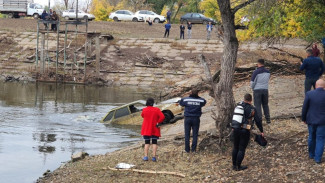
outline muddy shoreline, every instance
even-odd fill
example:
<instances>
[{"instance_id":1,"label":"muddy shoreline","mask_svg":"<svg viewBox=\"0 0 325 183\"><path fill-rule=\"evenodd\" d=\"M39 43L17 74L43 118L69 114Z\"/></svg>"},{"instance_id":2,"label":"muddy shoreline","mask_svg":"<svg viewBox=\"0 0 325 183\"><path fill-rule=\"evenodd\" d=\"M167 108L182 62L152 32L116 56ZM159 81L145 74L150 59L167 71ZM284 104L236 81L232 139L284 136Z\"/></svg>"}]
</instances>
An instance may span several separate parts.
<instances>
[{"instance_id":1,"label":"muddy shoreline","mask_svg":"<svg viewBox=\"0 0 325 183\"><path fill-rule=\"evenodd\" d=\"M83 160L72 163L68 163L38 180L40 182L87 182L95 180L101 182L216 182L293 182L298 180L303 182L308 180L319 181L323 180L322 174L325 164L316 165L313 161L308 159L307 144L307 137L308 133L307 128L299 119L296 115L300 113L303 100L303 84L304 76L279 76L271 78L270 89L270 107L272 119L272 124L263 123L265 133L269 143L266 149L257 145L252 138L247 150L247 154L243 163L249 167L248 171L236 172L231 170L231 142L225 148L225 153L220 152L213 139L208 146L203 139L208 136L215 133L215 128L211 113L214 108L213 101L207 92L200 95L208 100L208 104L204 108L201 122L198 152L194 154L188 154L183 151L184 146L183 131L183 120L179 121L174 124L168 125L162 127L162 137L159 141L158 156L158 162L142 162L143 146L143 142L140 142L136 145L103 155L87 157ZM184 178L171 175L167 175L139 173L130 171L116 171L112 170L117 164L122 162L136 165L135 169L174 172L184 174ZM240 101L245 92L250 92L249 85L249 80L235 84L234 89L236 101ZM281 118L287 114L286 119ZM313 176L312 180L309 176ZM313 172L320 172L315 174Z\"/></svg>"}]
</instances>

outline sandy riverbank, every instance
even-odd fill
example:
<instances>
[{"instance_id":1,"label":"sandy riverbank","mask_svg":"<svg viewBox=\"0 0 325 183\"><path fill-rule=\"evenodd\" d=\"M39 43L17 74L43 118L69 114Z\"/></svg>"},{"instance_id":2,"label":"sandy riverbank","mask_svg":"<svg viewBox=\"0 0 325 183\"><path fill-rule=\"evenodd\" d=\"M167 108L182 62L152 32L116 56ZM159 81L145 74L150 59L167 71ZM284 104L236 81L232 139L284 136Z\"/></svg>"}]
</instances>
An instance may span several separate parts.
<instances>
[{"instance_id":1,"label":"sandy riverbank","mask_svg":"<svg viewBox=\"0 0 325 183\"><path fill-rule=\"evenodd\" d=\"M303 76L294 77L290 76L272 78L270 85L270 104L272 119L272 123L269 125L264 124L265 131L269 144L266 149L258 146L255 142L251 141L246 153L246 157L243 164L248 165L249 169L242 172L236 172L231 170L231 142L225 147L225 153L220 153L217 149L214 142L206 147L207 142L201 140L209 133L214 131L214 123L211 117L211 110L213 110L213 103L206 93L201 95L209 100L208 106L204 108L204 113L201 119L201 126L200 130L202 135L199 138L199 151L194 154L188 154L183 152L184 147L183 130L183 121L181 120L174 124L162 127L162 138L160 139L158 153L158 162L142 162L143 150L142 142L136 145L111 153L103 155L89 157L76 163L69 163L40 180L40 182L292 182L296 181L303 182L312 180L318 182L323 180L323 176L325 164L316 165L313 161L308 159L307 148L307 130L305 125L295 116L299 115L303 98ZM113 167L122 162L136 165L135 169L173 172L177 172L185 175L185 178L171 175L161 174L150 174L127 171L117 171L111 170L107 167ZM240 82L234 88L236 101L240 100L244 93L250 92L247 86L248 82ZM279 119L279 116L287 115L293 118L287 119Z\"/></svg>"}]
</instances>

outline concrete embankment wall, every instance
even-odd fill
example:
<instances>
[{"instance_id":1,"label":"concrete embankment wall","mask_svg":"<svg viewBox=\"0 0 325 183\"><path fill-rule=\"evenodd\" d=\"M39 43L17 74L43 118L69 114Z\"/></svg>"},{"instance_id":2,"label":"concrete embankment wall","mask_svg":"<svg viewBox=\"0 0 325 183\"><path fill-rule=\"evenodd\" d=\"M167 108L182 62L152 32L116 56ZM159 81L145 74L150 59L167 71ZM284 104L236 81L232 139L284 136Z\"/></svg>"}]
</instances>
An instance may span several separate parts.
<instances>
[{"instance_id":1,"label":"concrete embankment wall","mask_svg":"<svg viewBox=\"0 0 325 183\"><path fill-rule=\"evenodd\" d=\"M100 64L100 78L110 85L152 86L157 87L171 86L178 82L183 81L191 77L204 74L202 68L196 57L201 53L205 54L210 61L216 61L222 51L222 42L215 40L211 41L201 40L150 39L134 39L126 38L124 39L118 39L111 41L102 41L100 45L101 49ZM40 72L40 60L36 68L35 56L37 37L35 32L12 32L0 31L0 45L2 48L0 58L0 70L3 77L10 75L17 77L23 77L27 80L33 80L36 72ZM50 33L45 46L48 51L50 62L47 59L45 66L47 72L53 71L55 67L56 34ZM91 49L88 49L88 59L90 63L87 66L87 77L95 77L95 45L93 40ZM73 76L82 78L83 73L83 66L74 64L74 68ZM70 46L70 53L74 49L73 42L75 41L73 35L70 35L67 42ZM77 62L83 63L84 55L83 48L77 54ZM61 51L59 58L59 66L60 74L63 67L63 51ZM63 49L64 37L63 33L59 38L60 51ZM73 54L68 55L67 63L72 64ZM70 73L68 66L66 73ZM41 44L41 39L38 43Z\"/></svg>"},{"instance_id":2,"label":"concrete embankment wall","mask_svg":"<svg viewBox=\"0 0 325 183\"><path fill-rule=\"evenodd\" d=\"M100 45L101 50L100 63L100 74L101 82L107 85L116 85L143 86L163 88L167 87L170 88L177 86L190 86L205 78L201 64L197 59L198 54L204 54L213 71L219 68L219 64L221 59L223 48L222 42L218 40L208 40L197 39L183 40L156 38L148 39L125 38L119 38L108 42L102 41ZM36 73L40 71L40 66L36 67L35 58L36 44L37 40L35 32L22 32L0 31L0 45L2 48L0 51L0 70L2 77L9 75L17 77L22 77L27 80L35 80ZM85 38L79 37L76 40L73 34L69 35L67 43L69 47L67 63L74 67L68 67L63 72L63 52L64 34L61 34L59 38L60 53L59 58L59 74L65 73L72 75L77 82L83 78L83 68L84 52L83 45ZM265 56L270 57L276 57L266 49L267 45L260 45L255 43L241 44L238 54L238 66L246 65L256 61L257 58ZM54 72L55 66L56 34L50 32L46 46L51 61L46 63L46 72ZM92 78L96 77L95 48L93 39L91 48L88 51L87 77ZM304 49L304 45L300 46L292 44L278 46L300 51ZM78 64L72 62L75 48L80 48L76 55ZM78 42L79 46L74 46L74 42Z\"/></svg>"}]
</instances>

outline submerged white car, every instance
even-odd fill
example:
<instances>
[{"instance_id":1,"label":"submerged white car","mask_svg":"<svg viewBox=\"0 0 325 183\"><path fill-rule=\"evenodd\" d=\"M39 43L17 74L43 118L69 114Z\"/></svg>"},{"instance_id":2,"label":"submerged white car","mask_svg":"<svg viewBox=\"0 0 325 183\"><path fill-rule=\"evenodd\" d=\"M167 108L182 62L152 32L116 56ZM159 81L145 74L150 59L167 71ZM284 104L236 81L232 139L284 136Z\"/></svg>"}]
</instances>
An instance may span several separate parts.
<instances>
[{"instance_id":1,"label":"submerged white car","mask_svg":"<svg viewBox=\"0 0 325 183\"><path fill-rule=\"evenodd\" d=\"M62 12L62 17L66 19L67 20L72 19L76 19L76 10L72 9L68 10ZM90 21L95 19L95 16L91 14L83 12L84 11L78 10L78 19L86 19L90 20Z\"/></svg>"},{"instance_id":2,"label":"submerged white car","mask_svg":"<svg viewBox=\"0 0 325 183\"><path fill-rule=\"evenodd\" d=\"M134 22L143 21L143 18L139 16L137 16L132 12L128 10L118 10L114 12L113 12L109 15L109 19L113 19L115 22L122 21L132 21Z\"/></svg>"},{"instance_id":3,"label":"submerged white car","mask_svg":"<svg viewBox=\"0 0 325 183\"><path fill-rule=\"evenodd\" d=\"M143 20L148 21L149 19L156 23L162 23L166 21L166 18L163 16L157 14L151 11L147 10L142 10L138 11L134 14L141 17L143 17Z\"/></svg>"}]
</instances>

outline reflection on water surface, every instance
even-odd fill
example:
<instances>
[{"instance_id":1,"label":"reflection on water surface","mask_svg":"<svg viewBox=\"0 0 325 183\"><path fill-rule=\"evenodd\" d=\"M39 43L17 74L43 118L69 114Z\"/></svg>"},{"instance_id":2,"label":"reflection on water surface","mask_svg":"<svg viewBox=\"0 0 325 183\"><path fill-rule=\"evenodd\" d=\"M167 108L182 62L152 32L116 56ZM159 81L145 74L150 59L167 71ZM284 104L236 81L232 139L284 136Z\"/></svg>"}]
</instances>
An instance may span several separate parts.
<instances>
[{"instance_id":1,"label":"reflection on water surface","mask_svg":"<svg viewBox=\"0 0 325 183\"><path fill-rule=\"evenodd\" d=\"M61 162L68 161L73 153L81 151L85 151L91 155L98 154L102 154L115 150L133 143L139 139L139 127L121 126L103 124L99 122L109 109L115 106L141 99L145 99L144 91L133 88L115 88L75 85L52 84L40 83L36 84L8 83L0 83L0 161L2 164L0 171L1 182L33 182L48 169L53 170L60 166Z\"/></svg>"}]
</instances>

